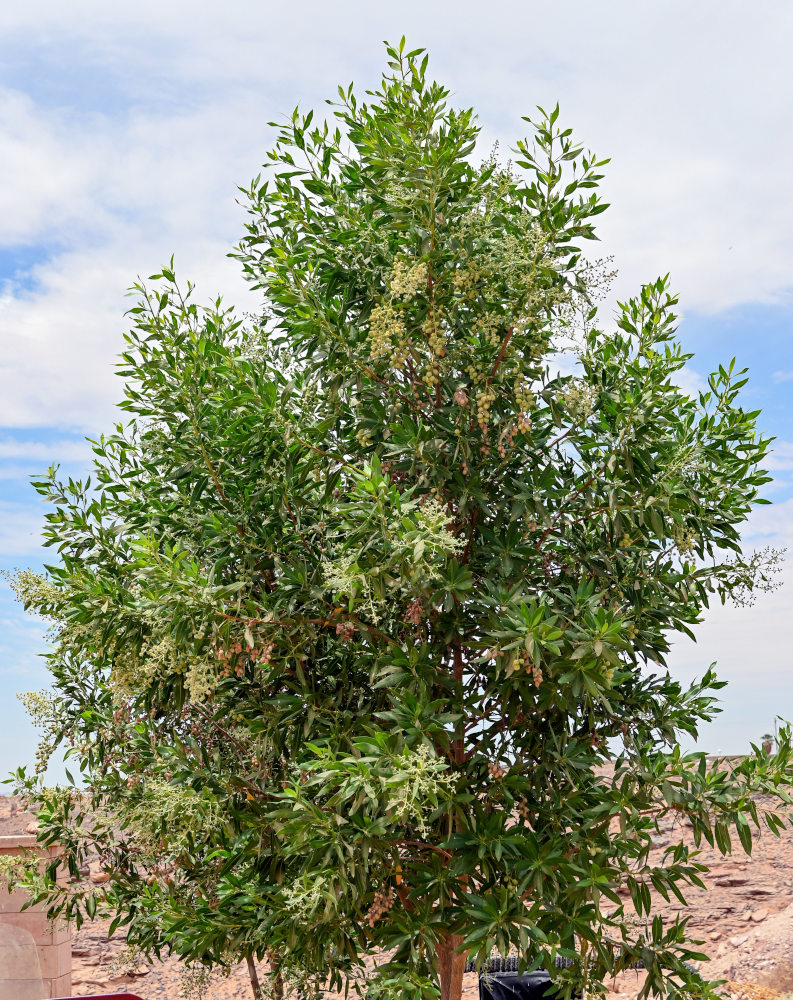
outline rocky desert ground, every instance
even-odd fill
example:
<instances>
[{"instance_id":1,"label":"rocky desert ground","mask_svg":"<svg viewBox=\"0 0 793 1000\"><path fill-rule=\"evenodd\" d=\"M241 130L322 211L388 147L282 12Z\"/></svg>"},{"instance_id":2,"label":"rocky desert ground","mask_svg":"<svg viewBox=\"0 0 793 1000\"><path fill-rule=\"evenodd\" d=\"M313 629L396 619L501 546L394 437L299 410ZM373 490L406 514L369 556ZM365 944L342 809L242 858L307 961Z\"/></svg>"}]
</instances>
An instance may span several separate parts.
<instances>
[{"instance_id":1,"label":"rocky desert ground","mask_svg":"<svg viewBox=\"0 0 793 1000\"><path fill-rule=\"evenodd\" d=\"M793 830L786 831L779 839L767 832L756 838L751 858L738 849L726 858L705 847L702 860L711 867L706 889L689 892L690 929L703 943L701 950L708 955L707 972L710 978L727 979L723 994L731 1000L778 1000L793 990ZM121 936L108 939L106 923L85 924L73 937L73 992L75 996L128 991L146 1000L182 1000L181 965L176 959L139 967L133 972L120 973L114 962L125 947ZM251 996L247 971L241 966L228 978L219 978L209 987L208 1000L242 1000ZM14 798L0 796L0 834L24 833L35 818L25 813ZM610 1000L633 1000L641 986L641 974L630 972L610 984ZM671 822L666 825L654 849L659 852L681 833L688 838L686 827L676 828ZM477 995L476 975L466 976L465 1000L473 1000ZM665 914L672 918L680 905L666 905Z\"/></svg>"}]
</instances>

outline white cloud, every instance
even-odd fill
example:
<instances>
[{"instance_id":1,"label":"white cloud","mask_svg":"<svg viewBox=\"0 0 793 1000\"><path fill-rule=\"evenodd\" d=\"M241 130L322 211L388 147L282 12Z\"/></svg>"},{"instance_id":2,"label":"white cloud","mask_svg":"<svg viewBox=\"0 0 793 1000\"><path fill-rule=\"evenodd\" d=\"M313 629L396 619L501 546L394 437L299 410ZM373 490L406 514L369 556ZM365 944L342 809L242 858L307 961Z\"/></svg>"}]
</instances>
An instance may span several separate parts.
<instances>
[{"instance_id":1,"label":"white cloud","mask_svg":"<svg viewBox=\"0 0 793 1000\"><path fill-rule=\"evenodd\" d=\"M0 438L0 460L13 459L22 459L42 461L77 462L85 463L91 459L91 446L86 440L56 440L51 442L31 441L10 437Z\"/></svg>"},{"instance_id":2,"label":"white cloud","mask_svg":"<svg viewBox=\"0 0 793 1000\"><path fill-rule=\"evenodd\" d=\"M705 622L696 629L697 643L684 638L674 647L668 661L674 676L685 682L701 676L711 663L715 663L718 676L728 682L728 687L718 694L724 710L704 733L703 745L711 752L720 746L725 752L745 752L750 739L756 740L772 728L776 714L793 721L793 690L788 635L793 606L793 573L788 570L784 586L775 593L759 596L755 606L748 608L717 604L708 612Z\"/></svg>"},{"instance_id":3,"label":"white cloud","mask_svg":"<svg viewBox=\"0 0 793 1000\"><path fill-rule=\"evenodd\" d=\"M793 153L793 108L787 100L784 71L793 12L781 4L749 19L739 4L670 2L652 11L621 0L605 10L581 2L541 9L495 1L495 16L472 31L473 6L403 2L397 10L350 0L337 5L312 5L310 19L299 5L242 3L226 14L208 0L164 6L149 0L121 7L88 0L68 5L43 1L0 8L0 44L17 64L18 86L0 91L0 243L28 242L44 246L51 258L35 267L36 288L7 287L0 303L0 423L18 426L57 423L95 430L106 425L119 389L111 374L124 326L122 293L136 274L152 272L174 251L181 273L197 279L206 298L220 289L251 309L234 266L223 257L243 228L234 188L257 171L270 137L265 123L300 102L318 108L340 80L371 85L384 63L380 39L407 33L410 42L429 46L433 71L453 88L455 104L476 104L486 127L483 148L496 136L509 143L526 129L519 116L561 99L564 120L602 155L612 155L603 189L613 206L601 219L602 250L616 253L620 298L669 268L685 308L717 310L742 302L787 300L793 273L793 202L768 195L787 188L786 166ZM22 91L38 92L34 75L43 72L67 82L79 70L88 82L45 106ZM764 136L762 162L738 121L750 111L753 131ZM587 39L587 58L579 58L568 29ZM102 111L101 90L116 96L117 110Z\"/></svg>"},{"instance_id":4,"label":"white cloud","mask_svg":"<svg viewBox=\"0 0 793 1000\"><path fill-rule=\"evenodd\" d=\"M793 370L787 371L778 370L773 373L772 377L774 382L777 383L793 380Z\"/></svg>"},{"instance_id":5,"label":"white cloud","mask_svg":"<svg viewBox=\"0 0 793 1000\"><path fill-rule=\"evenodd\" d=\"M748 520L741 536L747 544L783 546L793 547L793 497L780 502L755 507Z\"/></svg>"},{"instance_id":6,"label":"white cloud","mask_svg":"<svg viewBox=\"0 0 793 1000\"><path fill-rule=\"evenodd\" d=\"M768 546L787 547L788 555L783 563L779 589L771 593L757 595L756 603L749 608L715 602L705 616L704 622L695 629L696 643L682 637L674 646L669 658L669 666L674 676L686 682L701 676L710 664L716 663L718 677L728 682L728 687L718 695L725 711L703 732L703 746L711 751L719 747L726 753L747 751L750 738L755 741L772 728L776 714L793 722L793 687L791 683L790 622L793 618L793 561L789 558L793 547L793 498L777 504L756 507L743 533L746 550Z\"/></svg>"},{"instance_id":7,"label":"white cloud","mask_svg":"<svg viewBox=\"0 0 793 1000\"><path fill-rule=\"evenodd\" d=\"M674 380L680 389L688 395L696 398L702 392L706 391L708 388L706 380L701 374L689 365L685 365L679 371L675 373Z\"/></svg>"},{"instance_id":8,"label":"white cloud","mask_svg":"<svg viewBox=\"0 0 793 1000\"><path fill-rule=\"evenodd\" d=\"M0 559L4 560L40 554L41 550L40 542L43 518L27 505L10 502L0 502Z\"/></svg>"},{"instance_id":9,"label":"white cloud","mask_svg":"<svg viewBox=\"0 0 793 1000\"><path fill-rule=\"evenodd\" d=\"M777 440L773 442L769 456L764 461L763 465L772 472L793 470L793 441Z\"/></svg>"},{"instance_id":10,"label":"white cloud","mask_svg":"<svg viewBox=\"0 0 793 1000\"><path fill-rule=\"evenodd\" d=\"M95 432L108 428L116 416L111 409L121 394L121 384L114 376L114 364L123 345L122 334L127 325L123 313L130 303L123 295L137 271L153 271L135 266L145 254L138 242L126 241L119 235L100 249L75 250L37 268L38 285L33 291L0 295L0 340L4 344L0 363L0 426L71 426ZM234 285L231 265L224 258L227 246L194 239L182 257L181 275L197 278L206 299ZM155 258L161 264L167 259L164 249Z\"/></svg>"},{"instance_id":11,"label":"white cloud","mask_svg":"<svg viewBox=\"0 0 793 1000\"><path fill-rule=\"evenodd\" d=\"M37 269L40 283L34 291L17 294L7 291L0 299L0 333L4 346L0 372L0 424L7 426L61 425L90 427L101 413L107 421L117 390L112 378L112 363L120 347L122 296L129 277L117 262L94 251L75 251Z\"/></svg>"},{"instance_id":12,"label":"white cloud","mask_svg":"<svg viewBox=\"0 0 793 1000\"><path fill-rule=\"evenodd\" d=\"M245 120L253 115L250 103L242 100L231 115L220 101L170 114L132 112L113 119L95 115L55 115L35 107L29 99L7 94L0 101L0 141L17 152L0 165L0 244L24 240L54 254L33 267L28 283L7 282L0 292L0 426L66 425L94 431L108 426L121 386L113 376L114 362L123 345L122 332L127 328L125 291L136 277L154 272L175 252L178 275L198 282L197 294L207 299L221 293L251 309L237 266L225 257L242 228L242 212L235 204L235 183L255 171L260 152L254 156Z\"/></svg>"},{"instance_id":13,"label":"white cloud","mask_svg":"<svg viewBox=\"0 0 793 1000\"><path fill-rule=\"evenodd\" d=\"M31 240L53 243L68 233L73 240L76 231L82 234L103 221L104 208L93 194L101 180L101 169L110 151L106 128L98 128L95 121L89 129L81 129L73 112L43 112L24 94L6 89L0 92L0 134L4 154L0 163L0 215L3 242L10 244Z\"/></svg>"}]
</instances>

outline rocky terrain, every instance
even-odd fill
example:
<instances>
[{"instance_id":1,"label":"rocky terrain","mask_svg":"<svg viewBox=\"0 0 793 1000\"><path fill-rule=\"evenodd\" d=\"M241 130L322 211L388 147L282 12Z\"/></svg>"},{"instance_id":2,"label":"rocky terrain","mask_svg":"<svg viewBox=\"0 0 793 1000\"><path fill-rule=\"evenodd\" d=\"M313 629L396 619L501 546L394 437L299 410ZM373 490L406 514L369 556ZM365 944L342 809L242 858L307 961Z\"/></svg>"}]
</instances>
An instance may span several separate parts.
<instances>
[{"instance_id":1,"label":"rocky terrain","mask_svg":"<svg viewBox=\"0 0 793 1000\"><path fill-rule=\"evenodd\" d=\"M690 931L704 942L700 950L711 957L706 969L709 977L729 980L724 995L739 1000L777 1000L788 992L793 993L793 831L786 831L779 839L768 833L756 837L752 857L748 857L738 848L725 858L705 847L702 860L711 867L706 889L689 891ZM118 936L108 941L106 924L98 922L84 926L73 938L73 995L85 996L101 992L132 992L147 1000L180 1000L182 993L180 962L171 960L126 970L117 965L125 944ZM242 1000L251 996L247 970L240 966L229 978L212 981L207 1000ZM0 834L22 833L30 825L32 817L23 813L14 799L0 796ZM610 985L610 1000L633 1000L641 984L641 973L625 973ZM677 829L669 822L654 849L659 853L682 833L690 839L685 828ZM475 975L466 976L465 1000L474 1000L478 993ZM665 906L665 916L672 918L682 907L670 904Z\"/></svg>"}]
</instances>

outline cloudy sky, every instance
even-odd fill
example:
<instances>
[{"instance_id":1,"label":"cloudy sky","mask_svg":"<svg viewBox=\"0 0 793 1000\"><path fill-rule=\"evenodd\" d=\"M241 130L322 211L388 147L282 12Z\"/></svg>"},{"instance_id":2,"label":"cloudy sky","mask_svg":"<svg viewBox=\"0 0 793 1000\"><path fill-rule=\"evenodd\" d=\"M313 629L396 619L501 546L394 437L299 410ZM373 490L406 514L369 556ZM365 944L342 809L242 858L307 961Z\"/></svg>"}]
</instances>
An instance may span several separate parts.
<instances>
[{"instance_id":1,"label":"cloudy sky","mask_svg":"<svg viewBox=\"0 0 793 1000\"><path fill-rule=\"evenodd\" d=\"M483 127L482 155L496 139L504 150L523 134L521 116L561 102L563 120L598 154L612 157L604 187L612 207L601 219L602 253L615 255L618 299L667 271L681 296L681 339L696 355L686 376L695 388L714 366L733 357L751 369L745 403L763 408L762 428L776 437L770 499L745 530L750 545L791 544L793 531L793 196L790 191L793 131L789 54L793 38L793 6L776 2L582 2L402 0L398 3L259 0L112 3L107 2L0 4L0 566L41 566L40 505L27 480L55 460L69 476L84 473L89 453L83 438L110 429L120 388L112 370L124 329L125 290L136 276L152 273L174 253L179 274L195 281L203 298L221 293L242 308L255 308L227 252L241 234L243 214L235 200L236 188L256 174L272 139L267 123L300 106L316 108L352 79L361 91L376 82L384 61L382 41L406 34L410 45L429 48L433 73L451 87L456 104L477 107ZM771 727L776 714L793 717L793 684L789 678L793 632L793 571L786 569L787 585L749 609L717 608L709 615L696 644L680 642L671 660L673 673L688 680L715 660L728 683L722 717L702 736L705 749L739 753ZM41 624L23 617L4 584L0 590L0 773L32 759L35 735L13 694L46 685Z\"/></svg>"}]
</instances>

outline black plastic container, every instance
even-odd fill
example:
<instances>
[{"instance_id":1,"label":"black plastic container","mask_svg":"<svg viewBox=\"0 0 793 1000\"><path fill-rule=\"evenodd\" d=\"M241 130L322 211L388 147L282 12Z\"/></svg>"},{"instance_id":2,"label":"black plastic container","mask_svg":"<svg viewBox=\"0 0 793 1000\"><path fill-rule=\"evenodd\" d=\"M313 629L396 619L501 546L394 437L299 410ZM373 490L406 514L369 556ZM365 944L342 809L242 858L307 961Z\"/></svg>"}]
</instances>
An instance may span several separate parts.
<instances>
[{"instance_id":1,"label":"black plastic container","mask_svg":"<svg viewBox=\"0 0 793 1000\"><path fill-rule=\"evenodd\" d=\"M479 1000L553 1000L558 994L558 989L546 969L518 974L514 972L489 973L479 977Z\"/></svg>"}]
</instances>

